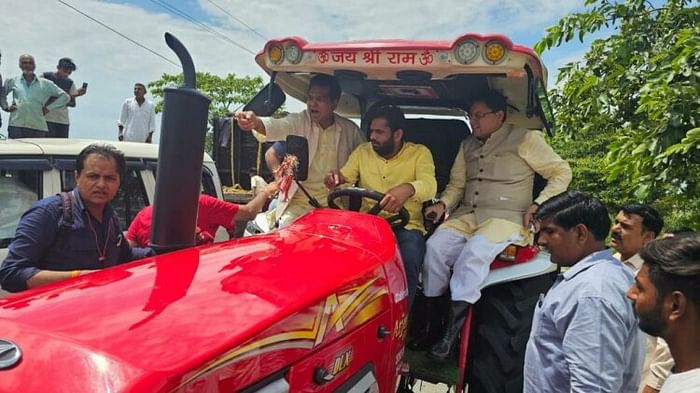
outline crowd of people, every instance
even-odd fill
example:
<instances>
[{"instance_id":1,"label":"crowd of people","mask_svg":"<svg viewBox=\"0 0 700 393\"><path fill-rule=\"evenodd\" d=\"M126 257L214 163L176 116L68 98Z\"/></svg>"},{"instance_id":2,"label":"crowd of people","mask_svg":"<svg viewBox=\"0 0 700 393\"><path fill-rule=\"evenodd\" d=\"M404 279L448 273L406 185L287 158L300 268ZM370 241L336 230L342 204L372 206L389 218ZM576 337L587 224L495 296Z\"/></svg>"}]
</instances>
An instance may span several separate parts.
<instances>
[{"instance_id":1,"label":"crowd of people","mask_svg":"<svg viewBox=\"0 0 700 393\"><path fill-rule=\"evenodd\" d=\"M70 133L69 108L76 106L76 98L86 95L88 83L84 83L78 88L70 76L78 69L73 60L66 57L59 59L56 70L35 74L36 66L34 57L28 54L24 54L19 57L20 75L3 80L0 74L0 109L9 113L8 128L8 137L12 139L21 138L68 138ZM136 83L134 87L134 97L126 99L122 106L118 122L118 140L151 143L155 127L155 105L145 98L147 91L143 83ZM0 126L3 121L0 116Z\"/></svg>"},{"instance_id":2,"label":"crowd of people","mask_svg":"<svg viewBox=\"0 0 700 393\"><path fill-rule=\"evenodd\" d=\"M382 105L370 109L366 115L368 143L355 123L334 113L342 93L335 77L317 74L310 80L306 110L280 119L261 117L250 111L233 114L241 130L253 132L260 141L283 141L290 133L306 137L309 147L308 177L302 184L309 194L324 205L329 191L344 184L353 184L385 194L378 206L392 215L405 208L409 217L407 225L393 229L405 269L409 304L413 302L421 276L430 314L438 312L437 299L450 290L451 301L445 328L408 343L409 348L425 352L436 361L450 360L457 346L459 332L469 311L481 296L479 289L486 278L492 260L510 244L528 244L534 240L551 255L551 261L564 269L536 306L524 363L524 392L700 392L700 234L687 230L675 230L662 237L663 219L651 206L633 204L622 206L613 223L605 206L596 197L567 189L573 175L569 166L547 143L541 133L507 123L507 97L495 90L481 91L466 104L472 133L460 145L447 185L435 203L425 209L422 204L436 196L435 166L429 148L405 140L406 119L400 108ZM15 292L134 258L146 243L142 226L129 231L128 241L121 242L108 205L118 185L124 158L112 149L96 147L81 153L76 174L78 187L67 197L53 196L37 203L21 220L7 258L0 269L0 284ZM293 182L271 213L281 228L314 207ZM67 236L79 238L71 244L86 244L79 250L65 250L57 240L62 224L61 205L73 205L73 227L88 228L95 237L69 231ZM230 208L221 226L259 211L277 184L264 185L256 179L257 195L248 208ZM424 219L437 221L446 217L442 226L426 241ZM134 101L124 105L129 114L144 96L145 86L136 85ZM546 178L547 185L533 197L534 176ZM265 160L272 166L279 163L278 145ZM149 220L147 211L133 225ZM123 121L124 137L128 135L129 121Z\"/></svg>"}]
</instances>

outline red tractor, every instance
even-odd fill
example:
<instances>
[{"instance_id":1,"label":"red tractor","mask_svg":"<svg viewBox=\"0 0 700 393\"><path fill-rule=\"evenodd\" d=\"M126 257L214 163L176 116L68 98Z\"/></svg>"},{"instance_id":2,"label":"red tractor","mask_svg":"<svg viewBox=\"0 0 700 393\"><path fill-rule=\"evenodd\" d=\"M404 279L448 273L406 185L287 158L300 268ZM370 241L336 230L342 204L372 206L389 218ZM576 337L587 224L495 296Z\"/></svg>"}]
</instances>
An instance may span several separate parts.
<instances>
[{"instance_id":1,"label":"red tractor","mask_svg":"<svg viewBox=\"0 0 700 393\"><path fill-rule=\"evenodd\" d=\"M262 115L271 114L282 102L286 94L305 102L309 78L317 73L335 75L343 91L336 113L359 120L364 128L364 114L374 105L389 104L401 107L408 119L404 135L407 140L428 146L435 162L438 193L444 189L449 179L449 173L461 142L470 133L465 108L468 97L481 90L498 89L508 97L510 107L507 121L521 127L553 132L553 119L546 94L547 71L537 54L529 48L514 44L504 35L464 34L452 40L438 41L380 40L333 43L310 43L296 36L268 41L255 60L271 77L272 83L257 98L266 97ZM492 271L483 286L483 297L471 310L463 330L459 356L450 364L437 364L420 353L407 351L408 371L404 370L401 390L411 390L416 380L445 383L461 390L468 384L470 392L520 392L522 388L522 372L525 347L529 335L535 303L551 284L556 267L536 246L524 247L510 246L491 266ZM414 335L421 334L422 317L419 299L411 312L410 330ZM536 178L534 188L536 196L544 185L541 178ZM233 137L241 140L250 136L234 133ZM270 220L255 220L261 227Z\"/></svg>"}]
</instances>

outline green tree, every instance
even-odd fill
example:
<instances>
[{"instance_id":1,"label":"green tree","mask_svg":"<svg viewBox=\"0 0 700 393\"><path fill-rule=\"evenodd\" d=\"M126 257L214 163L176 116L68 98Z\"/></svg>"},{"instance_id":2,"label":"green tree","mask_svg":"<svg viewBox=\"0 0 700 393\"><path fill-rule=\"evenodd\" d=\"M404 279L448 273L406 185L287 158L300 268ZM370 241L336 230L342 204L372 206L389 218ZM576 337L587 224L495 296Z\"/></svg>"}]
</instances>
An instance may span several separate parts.
<instances>
[{"instance_id":1,"label":"green tree","mask_svg":"<svg viewBox=\"0 0 700 393\"><path fill-rule=\"evenodd\" d=\"M577 38L581 39L606 28L612 33L606 38L595 39L582 61L571 63L560 69L556 87L551 93L556 119L562 133L554 142L565 157L571 159L575 177L574 186L597 194L611 207L625 202L636 201L654 204L665 214L670 225L690 225L697 228L700 221L700 10L697 3L685 0L670 0L658 5L642 0L611 1L605 0L586 0L586 10L562 18L557 24L548 28L545 37L535 46L538 53Z\"/></svg>"},{"instance_id":2,"label":"green tree","mask_svg":"<svg viewBox=\"0 0 700 393\"><path fill-rule=\"evenodd\" d=\"M264 86L262 78L246 76L241 79L232 73L222 77L208 73L197 72L196 76L198 89L208 95L211 100L209 115L209 125L214 119L226 116L231 112L237 110L250 101L257 92ZM170 86L178 86L184 83L183 74L174 75L164 74L159 80L148 83L149 89L156 102L156 113L162 111L164 88ZM211 153L212 145L212 134L209 130L207 134L206 150Z\"/></svg>"}]
</instances>

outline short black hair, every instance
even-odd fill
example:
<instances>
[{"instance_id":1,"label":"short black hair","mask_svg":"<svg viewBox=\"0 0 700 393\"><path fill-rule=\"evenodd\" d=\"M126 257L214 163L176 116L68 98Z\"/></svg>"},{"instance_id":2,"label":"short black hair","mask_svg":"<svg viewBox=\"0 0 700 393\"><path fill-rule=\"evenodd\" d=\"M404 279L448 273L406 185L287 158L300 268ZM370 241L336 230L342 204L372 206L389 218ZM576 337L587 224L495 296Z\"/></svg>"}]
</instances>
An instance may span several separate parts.
<instances>
[{"instance_id":1,"label":"short black hair","mask_svg":"<svg viewBox=\"0 0 700 393\"><path fill-rule=\"evenodd\" d=\"M382 106L374 107L367 112L366 117L366 124L368 130L372 121L378 118L381 118L386 120L393 134L396 130L401 129L405 131L406 127L406 120L402 110L398 107L391 105L384 105Z\"/></svg>"},{"instance_id":2,"label":"short black hair","mask_svg":"<svg viewBox=\"0 0 700 393\"><path fill-rule=\"evenodd\" d=\"M642 217L642 226L645 231L652 231L656 237L660 234L664 224L663 218L657 210L650 206L642 204L625 204L620 209L627 217L633 214Z\"/></svg>"},{"instance_id":3,"label":"short black hair","mask_svg":"<svg viewBox=\"0 0 700 393\"><path fill-rule=\"evenodd\" d=\"M489 89L480 92L471 97L467 102L466 108L469 109L474 103L479 102L483 102L490 110L495 112L502 111L504 112L504 120L507 113L507 97L503 94L497 90Z\"/></svg>"},{"instance_id":4,"label":"short black hair","mask_svg":"<svg viewBox=\"0 0 700 393\"><path fill-rule=\"evenodd\" d=\"M567 191L549 199L540 205L534 215L535 219L540 220L552 218L555 224L567 230L579 224L585 225L597 241L604 241L610 229L611 221L607 210L601 201L594 197L585 193L577 191Z\"/></svg>"},{"instance_id":5,"label":"short black hair","mask_svg":"<svg viewBox=\"0 0 700 393\"><path fill-rule=\"evenodd\" d=\"M90 144L81 151L78 156L76 162L76 170L79 175L84 168L84 164L89 155L96 154L105 157L114 159L117 165L117 169L121 179L123 177L126 171L126 162L124 154L113 146L105 144Z\"/></svg>"},{"instance_id":6,"label":"short black hair","mask_svg":"<svg viewBox=\"0 0 700 393\"><path fill-rule=\"evenodd\" d=\"M341 94L341 88L339 83L337 79L333 76L325 74L318 74L311 78L309 85L309 89L315 86L324 87L328 87L330 91L330 97L332 100L339 101Z\"/></svg>"},{"instance_id":7,"label":"short black hair","mask_svg":"<svg viewBox=\"0 0 700 393\"><path fill-rule=\"evenodd\" d=\"M59 68L66 69L72 71L76 71L77 67L71 58L66 57L59 59L57 67Z\"/></svg>"},{"instance_id":8,"label":"short black hair","mask_svg":"<svg viewBox=\"0 0 700 393\"><path fill-rule=\"evenodd\" d=\"M665 233L673 235L682 235L689 234L694 232L696 231L692 228L684 226L680 226L682 227L677 227L671 228L666 230Z\"/></svg>"},{"instance_id":9,"label":"short black hair","mask_svg":"<svg viewBox=\"0 0 700 393\"><path fill-rule=\"evenodd\" d=\"M686 233L682 235L659 239L647 243L640 252L640 256L648 267L650 280L656 288L659 301L674 291L680 291L693 303L696 310L700 315L700 233Z\"/></svg>"}]
</instances>

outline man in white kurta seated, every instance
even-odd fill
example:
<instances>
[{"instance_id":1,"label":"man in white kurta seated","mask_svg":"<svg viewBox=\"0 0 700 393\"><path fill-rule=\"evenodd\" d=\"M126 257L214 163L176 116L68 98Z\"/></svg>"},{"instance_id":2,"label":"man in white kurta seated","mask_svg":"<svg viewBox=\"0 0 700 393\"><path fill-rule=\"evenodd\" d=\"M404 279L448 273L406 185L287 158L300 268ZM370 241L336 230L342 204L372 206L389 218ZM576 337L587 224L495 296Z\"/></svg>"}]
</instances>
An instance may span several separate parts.
<instances>
[{"instance_id":1,"label":"man in white kurta seated","mask_svg":"<svg viewBox=\"0 0 700 393\"><path fill-rule=\"evenodd\" d=\"M489 89L469 103L469 117L472 133L462 142L451 171L449 182L437 203L425 210L426 217L441 217L447 210L449 217L428 240L423 272L423 288L428 301L429 318L439 298L450 288L452 300L446 330L438 342L433 345L429 355L439 361L449 358L456 345L458 333L463 324L469 307L480 298L480 287L489 272L490 262L511 243L524 244L530 241L528 227L537 205L567 189L573 175L569 166L546 142L541 132L525 129L506 123L507 99L499 92ZM533 182L536 173L547 179L547 185L533 201ZM411 344L412 349L425 349L433 343L423 341ZM428 339L436 335L432 332L426 335Z\"/></svg>"},{"instance_id":2,"label":"man in white kurta seated","mask_svg":"<svg viewBox=\"0 0 700 393\"><path fill-rule=\"evenodd\" d=\"M307 109L299 113L291 114L281 119L258 117L253 111L239 112L234 115L241 129L247 131L255 131L262 141L282 141L289 135L299 135L308 139L309 151L309 159L308 178L301 184L322 206L326 206L328 191L323 180L329 171L343 167L352 151L365 140L355 123L334 113L341 95L341 88L336 78L328 75L320 74L311 78L307 95ZM289 200L282 200L277 206L275 214L280 226L285 225L313 208L304 193L298 191L297 185L293 183L287 195Z\"/></svg>"}]
</instances>

